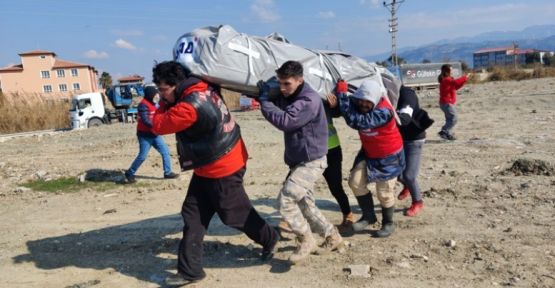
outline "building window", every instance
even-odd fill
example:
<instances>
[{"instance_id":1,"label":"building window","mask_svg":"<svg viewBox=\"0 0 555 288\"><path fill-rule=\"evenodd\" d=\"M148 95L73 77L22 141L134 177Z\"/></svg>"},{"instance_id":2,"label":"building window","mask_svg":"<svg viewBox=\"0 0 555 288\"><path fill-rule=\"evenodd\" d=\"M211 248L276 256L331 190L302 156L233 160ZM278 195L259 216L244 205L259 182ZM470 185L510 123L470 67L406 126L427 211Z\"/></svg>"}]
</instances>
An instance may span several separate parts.
<instances>
[{"instance_id":1,"label":"building window","mask_svg":"<svg viewBox=\"0 0 555 288\"><path fill-rule=\"evenodd\" d=\"M43 88L44 93L51 93L52 91L52 86L50 85L44 85Z\"/></svg>"},{"instance_id":2,"label":"building window","mask_svg":"<svg viewBox=\"0 0 555 288\"><path fill-rule=\"evenodd\" d=\"M41 60L42 59L45 59L47 57L44 55L40 55Z\"/></svg>"},{"instance_id":3,"label":"building window","mask_svg":"<svg viewBox=\"0 0 555 288\"><path fill-rule=\"evenodd\" d=\"M73 90L76 91L80 90L80 84L78 83L73 83Z\"/></svg>"},{"instance_id":4,"label":"building window","mask_svg":"<svg viewBox=\"0 0 555 288\"><path fill-rule=\"evenodd\" d=\"M78 75L78 70L74 68L72 70L71 68L71 73L73 77L79 76Z\"/></svg>"},{"instance_id":5,"label":"building window","mask_svg":"<svg viewBox=\"0 0 555 288\"><path fill-rule=\"evenodd\" d=\"M59 91L62 92L66 92L67 90L67 85L65 84L59 84Z\"/></svg>"},{"instance_id":6,"label":"building window","mask_svg":"<svg viewBox=\"0 0 555 288\"><path fill-rule=\"evenodd\" d=\"M62 69L58 69L57 72L57 77L60 78L61 78L65 77L65 71Z\"/></svg>"},{"instance_id":7,"label":"building window","mask_svg":"<svg viewBox=\"0 0 555 288\"><path fill-rule=\"evenodd\" d=\"M47 79L50 78L50 74L49 71L41 71L41 76L43 79Z\"/></svg>"}]
</instances>

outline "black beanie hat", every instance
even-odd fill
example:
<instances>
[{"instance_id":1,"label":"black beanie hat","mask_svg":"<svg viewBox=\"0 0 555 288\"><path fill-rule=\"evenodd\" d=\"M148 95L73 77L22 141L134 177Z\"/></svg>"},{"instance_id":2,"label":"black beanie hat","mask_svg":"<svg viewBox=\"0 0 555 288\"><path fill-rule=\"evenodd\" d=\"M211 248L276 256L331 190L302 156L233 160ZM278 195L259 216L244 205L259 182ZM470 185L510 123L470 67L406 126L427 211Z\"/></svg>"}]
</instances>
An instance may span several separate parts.
<instances>
[{"instance_id":1,"label":"black beanie hat","mask_svg":"<svg viewBox=\"0 0 555 288\"><path fill-rule=\"evenodd\" d=\"M144 98L145 98L150 101L152 101L154 96L158 93L159 93L156 87L152 86L147 86L144 90Z\"/></svg>"}]
</instances>

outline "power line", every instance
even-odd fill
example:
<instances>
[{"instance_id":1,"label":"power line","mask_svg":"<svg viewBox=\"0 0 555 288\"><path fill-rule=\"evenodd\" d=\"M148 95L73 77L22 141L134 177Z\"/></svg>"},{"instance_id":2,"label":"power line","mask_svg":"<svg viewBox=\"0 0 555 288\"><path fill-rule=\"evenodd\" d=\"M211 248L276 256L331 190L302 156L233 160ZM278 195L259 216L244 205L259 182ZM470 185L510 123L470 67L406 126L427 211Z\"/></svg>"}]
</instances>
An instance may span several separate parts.
<instances>
[{"instance_id":1,"label":"power line","mask_svg":"<svg viewBox=\"0 0 555 288\"><path fill-rule=\"evenodd\" d=\"M388 4L385 0L382 5L390 12L391 16L389 20L389 32L391 35L391 39L392 51L391 56L393 65L396 66L398 65L397 50L397 38L396 34L398 31L398 25L397 18L396 14L400 6L406 0L393 0Z\"/></svg>"}]
</instances>

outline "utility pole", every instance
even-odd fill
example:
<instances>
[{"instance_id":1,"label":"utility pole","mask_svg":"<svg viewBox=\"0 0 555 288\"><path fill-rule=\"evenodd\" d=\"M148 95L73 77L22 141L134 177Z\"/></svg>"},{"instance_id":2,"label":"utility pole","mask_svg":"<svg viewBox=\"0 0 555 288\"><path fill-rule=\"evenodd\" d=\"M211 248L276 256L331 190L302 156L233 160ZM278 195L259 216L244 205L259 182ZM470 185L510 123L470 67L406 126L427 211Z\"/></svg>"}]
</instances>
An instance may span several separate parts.
<instances>
[{"instance_id":1,"label":"utility pole","mask_svg":"<svg viewBox=\"0 0 555 288\"><path fill-rule=\"evenodd\" d=\"M398 65L397 53L396 32L398 32L398 25L397 18L396 14L400 6L406 0L393 0L388 3L384 0L383 5L390 12L391 16L389 20L389 32L391 35L392 54L391 55L393 65L396 66Z\"/></svg>"}]
</instances>

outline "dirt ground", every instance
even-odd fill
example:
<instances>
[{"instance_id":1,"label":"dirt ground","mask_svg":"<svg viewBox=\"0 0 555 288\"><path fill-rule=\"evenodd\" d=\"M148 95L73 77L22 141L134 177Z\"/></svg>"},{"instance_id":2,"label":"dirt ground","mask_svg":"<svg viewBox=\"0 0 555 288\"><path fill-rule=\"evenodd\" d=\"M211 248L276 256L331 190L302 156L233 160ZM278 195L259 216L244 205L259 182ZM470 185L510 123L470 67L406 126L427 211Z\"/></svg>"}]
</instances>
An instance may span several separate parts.
<instances>
[{"instance_id":1,"label":"dirt ground","mask_svg":"<svg viewBox=\"0 0 555 288\"><path fill-rule=\"evenodd\" d=\"M402 215L402 210L410 205L408 200L398 203L395 218L397 230L389 239L375 239L364 233L346 237L352 246L345 252L311 257L303 265L289 266L286 261L294 246L294 241L281 241L275 260L263 264L257 259L260 248L245 236L225 226L216 217L212 222L204 245L207 279L192 287L482 287L505 286L528 287L555 287L555 178L553 167L555 160L555 78L515 82L503 82L464 86L458 98L459 123L455 130L459 140L452 142L441 141L437 134L444 120L437 103L437 89L419 93L422 105L437 122L429 129L420 175L425 204L423 212L413 219ZM75 191L53 193L29 190L20 185L30 180L102 174L117 180L135 157L138 149L134 124L114 124L97 128L8 140L0 144L0 287L163 287L163 279L175 269L176 250L182 225L179 213L191 172L182 173L179 179L162 180L161 157L153 150L139 171L138 183L133 185L115 185L106 189L87 188ZM287 171L283 158L283 139L280 133L263 119L258 110L235 114L250 154L245 182L246 189L252 201L264 218L274 224L279 222L274 200ZM345 179L360 144L356 132L348 128L341 119L335 119L344 152L343 170ZM316 188L317 204L332 222L340 223L341 215L322 178ZM346 268L352 264L370 265L368 278L350 277ZM176 170L174 136L167 136ZM359 213L354 197L344 181L354 212Z\"/></svg>"}]
</instances>

